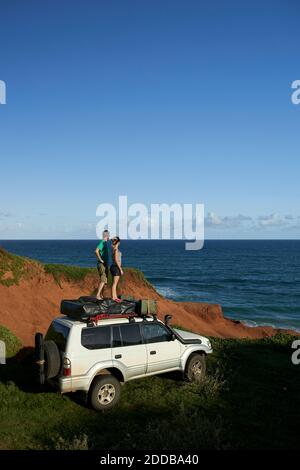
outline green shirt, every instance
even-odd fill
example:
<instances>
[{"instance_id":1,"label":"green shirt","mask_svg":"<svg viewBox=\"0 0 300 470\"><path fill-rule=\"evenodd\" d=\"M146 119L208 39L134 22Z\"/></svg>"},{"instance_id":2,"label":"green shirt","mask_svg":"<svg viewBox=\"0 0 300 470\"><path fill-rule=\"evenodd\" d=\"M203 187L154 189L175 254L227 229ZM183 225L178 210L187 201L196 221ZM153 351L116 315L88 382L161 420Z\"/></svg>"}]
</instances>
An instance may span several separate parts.
<instances>
[{"instance_id":1,"label":"green shirt","mask_svg":"<svg viewBox=\"0 0 300 470\"><path fill-rule=\"evenodd\" d=\"M100 255L103 260L105 264L108 264L109 258L108 248L108 244L107 241L103 240L101 240L98 245L97 247L99 250Z\"/></svg>"}]
</instances>

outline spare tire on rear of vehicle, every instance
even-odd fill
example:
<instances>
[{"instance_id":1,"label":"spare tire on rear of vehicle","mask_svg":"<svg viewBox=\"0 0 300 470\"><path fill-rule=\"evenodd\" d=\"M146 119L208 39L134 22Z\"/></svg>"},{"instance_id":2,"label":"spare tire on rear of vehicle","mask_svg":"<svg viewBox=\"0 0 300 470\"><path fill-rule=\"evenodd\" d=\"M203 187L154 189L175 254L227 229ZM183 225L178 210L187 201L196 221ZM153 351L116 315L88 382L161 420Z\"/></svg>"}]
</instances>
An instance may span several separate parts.
<instances>
[{"instance_id":1,"label":"spare tire on rear of vehicle","mask_svg":"<svg viewBox=\"0 0 300 470\"><path fill-rule=\"evenodd\" d=\"M61 355L57 345L56 344L53 340L49 340L44 342L45 367L45 378L47 379L51 379L56 377L59 373L61 369Z\"/></svg>"}]
</instances>

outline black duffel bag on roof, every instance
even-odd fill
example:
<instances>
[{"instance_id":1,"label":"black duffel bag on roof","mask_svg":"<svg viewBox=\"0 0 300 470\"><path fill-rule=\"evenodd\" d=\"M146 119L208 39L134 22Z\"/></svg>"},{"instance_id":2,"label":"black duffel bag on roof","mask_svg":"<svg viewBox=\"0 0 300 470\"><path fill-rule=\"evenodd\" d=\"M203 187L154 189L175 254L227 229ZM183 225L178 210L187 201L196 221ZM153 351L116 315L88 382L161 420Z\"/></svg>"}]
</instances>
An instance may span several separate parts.
<instances>
[{"instance_id":1,"label":"black duffel bag on roof","mask_svg":"<svg viewBox=\"0 0 300 470\"><path fill-rule=\"evenodd\" d=\"M101 314L106 315L124 315L137 312L137 303L134 301L124 300L121 302L115 302L114 300L110 299L99 300L93 297L82 297L77 300L62 300L60 312L64 315L66 315L74 319L82 320L86 320Z\"/></svg>"},{"instance_id":2,"label":"black duffel bag on roof","mask_svg":"<svg viewBox=\"0 0 300 470\"><path fill-rule=\"evenodd\" d=\"M82 303L93 303L97 304L102 301L96 298L98 297L92 296L83 296L79 297L78 301Z\"/></svg>"}]
</instances>

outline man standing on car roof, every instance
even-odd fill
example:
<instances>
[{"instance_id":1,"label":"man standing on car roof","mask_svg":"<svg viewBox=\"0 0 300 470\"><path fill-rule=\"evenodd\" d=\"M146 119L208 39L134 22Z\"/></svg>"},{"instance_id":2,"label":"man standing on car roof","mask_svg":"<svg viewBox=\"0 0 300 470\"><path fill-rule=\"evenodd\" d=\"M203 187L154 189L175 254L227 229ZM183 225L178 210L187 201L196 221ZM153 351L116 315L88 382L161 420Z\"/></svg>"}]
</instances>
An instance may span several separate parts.
<instances>
[{"instance_id":1,"label":"man standing on car roof","mask_svg":"<svg viewBox=\"0 0 300 470\"><path fill-rule=\"evenodd\" d=\"M103 293L104 287L107 283L109 264L109 254L110 250L109 247L110 239L110 235L108 229L103 231L102 239L96 248L95 253L98 259L97 263L97 267L100 279L100 282L96 298L102 301L103 297Z\"/></svg>"}]
</instances>

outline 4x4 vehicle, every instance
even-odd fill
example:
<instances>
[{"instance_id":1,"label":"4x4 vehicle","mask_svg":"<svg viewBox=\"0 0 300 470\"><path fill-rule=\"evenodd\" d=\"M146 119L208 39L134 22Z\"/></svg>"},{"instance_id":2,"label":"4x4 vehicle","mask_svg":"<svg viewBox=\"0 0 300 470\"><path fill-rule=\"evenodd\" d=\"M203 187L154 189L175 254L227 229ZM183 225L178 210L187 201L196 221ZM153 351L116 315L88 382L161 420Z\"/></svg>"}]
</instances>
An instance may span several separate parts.
<instances>
[{"instance_id":1,"label":"4x4 vehicle","mask_svg":"<svg viewBox=\"0 0 300 470\"><path fill-rule=\"evenodd\" d=\"M195 382L199 382L205 374L206 364L206 355L212 353L212 348L209 340L203 336L173 328L169 324L170 316L166 316L163 322L152 316L128 318L105 319L92 324L72 319L67 316L60 316L53 320L44 339L41 333L36 333L36 352L41 384L49 382L58 388L61 393L83 391L87 393L90 403L95 410L110 409L119 401L121 389L121 384L132 380L172 371L181 371L188 380Z\"/></svg>"}]
</instances>

